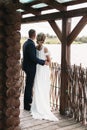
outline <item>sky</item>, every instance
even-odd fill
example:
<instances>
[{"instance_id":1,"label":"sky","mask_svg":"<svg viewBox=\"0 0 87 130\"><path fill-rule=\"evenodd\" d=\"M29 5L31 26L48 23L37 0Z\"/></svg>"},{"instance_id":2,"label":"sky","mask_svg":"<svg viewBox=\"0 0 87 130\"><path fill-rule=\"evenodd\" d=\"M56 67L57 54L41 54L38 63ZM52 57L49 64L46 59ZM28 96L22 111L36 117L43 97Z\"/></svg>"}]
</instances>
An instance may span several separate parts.
<instances>
[{"instance_id":1,"label":"sky","mask_svg":"<svg viewBox=\"0 0 87 130\"><path fill-rule=\"evenodd\" d=\"M21 36L25 37L24 36L28 37L28 30L32 29L31 28L36 30L37 33L43 32L43 33L55 36L57 35L55 33L48 22L37 22L39 23L22 24L21 27L21 31L20 29L21 35ZM82 17L75 17L77 18L72 18L71 31L79 21L81 18ZM87 24L82 30L78 36L81 37L83 36L87 36ZM74 8L78 8L76 7L80 8L83 7L87 7L87 3L83 4L79 4L78 6L74 6ZM61 31L61 20L57 20L56 22L58 25ZM72 9L72 7L69 8ZM50 11L49 13L51 13ZM54 11L55 13L55 10Z\"/></svg>"},{"instance_id":2,"label":"sky","mask_svg":"<svg viewBox=\"0 0 87 130\"><path fill-rule=\"evenodd\" d=\"M28 30L32 29L31 28L36 30L37 33L43 32L43 33L55 36L56 35L52 28L51 27L48 22L43 22L39 23L25 24L21 25L21 36L28 36ZM87 36L87 24L82 30L79 35L80 36ZM72 25L72 30L74 27L76 25L74 24L78 22L74 20L73 21L74 25ZM60 26L62 25L59 25L60 29L62 28Z\"/></svg>"}]
</instances>

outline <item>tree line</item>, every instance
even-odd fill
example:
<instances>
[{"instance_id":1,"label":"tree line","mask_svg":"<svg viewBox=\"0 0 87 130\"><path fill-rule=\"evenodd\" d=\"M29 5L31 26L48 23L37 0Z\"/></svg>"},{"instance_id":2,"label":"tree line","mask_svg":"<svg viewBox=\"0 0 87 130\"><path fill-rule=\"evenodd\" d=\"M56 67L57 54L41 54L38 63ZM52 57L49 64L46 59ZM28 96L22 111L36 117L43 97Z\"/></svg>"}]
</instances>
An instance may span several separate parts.
<instances>
[{"instance_id":1,"label":"tree line","mask_svg":"<svg viewBox=\"0 0 87 130\"><path fill-rule=\"evenodd\" d=\"M87 43L87 36L83 36L81 37L77 37L73 42L74 44L78 44ZM48 39L56 39L57 38L58 40L58 43L60 43L59 39L57 37L58 36L55 36L47 34L48 35L46 35Z\"/></svg>"},{"instance_id":2,"label":"tree line","mask_svg":"<svg viewBox=\"0 0 87 130\"><path fill-rule=\"evenodd\" d=\"M46 34L46 38L47 36L45 43L48 44L60 44L61 43L57 36L53 36L53 35ZM83 36L81 37L77 37L73 42L73 44L78 44L87 43L87 36ZM21 40L23 44L25 40L26 42L27 37L22 37Z\"/></svg>"}]
</instances>

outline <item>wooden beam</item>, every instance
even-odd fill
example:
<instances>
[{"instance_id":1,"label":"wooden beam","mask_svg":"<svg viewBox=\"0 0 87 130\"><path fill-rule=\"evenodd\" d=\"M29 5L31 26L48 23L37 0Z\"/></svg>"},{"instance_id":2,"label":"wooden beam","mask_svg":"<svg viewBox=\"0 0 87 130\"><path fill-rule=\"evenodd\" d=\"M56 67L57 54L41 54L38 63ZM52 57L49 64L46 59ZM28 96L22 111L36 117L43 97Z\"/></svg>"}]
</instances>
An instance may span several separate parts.
<instances>
[{"instance_id":1,"label":"wooden beam","mask_svg":"<svg viewBox=\"0 0 87 130\"><path fill-rule=\"evenodd\" d=\"M74 17L83 16L87 14L87 8L82 8L80 9L79 9L68 11L55 12L55 13L46 14L35 16L24 18L22 18L22 24L28 23L32 23L45 21L54 20L62 19L64 17L69 18Z\"/></svg>"},{"instance_id":2,"label":"wooden beam","mask_svg":"<svg viewBox=\"0 0 87 130\"><path fill-rule=\"evenodd\" d=\"M65 11L64 13L64 17L69 18L74 17L83 16L87 14L87 6L86 8L74 9L75 10Z\"/></svg>"},{"instance_id":3,"label":"wooden beam","mask_svg":"<svg viewBox=\"0 0 87 130\"><path fill-rule=\"evenodd\" d=\"M63 5L68 6L72 5L70 6L74 5L79 4L87 3L87 0L74 0L76 1L71 1L64 3L63 4Z\"/></svg>"},{"instance_id":4,"label":"wooden beam","mask_svg":"<svg viewBox=\"0 0 87 130\"><path fill-rule=\"evenodd\" d=\"M54 8L48 6L39 8L37 9L40 11L50 10Z\"/></svg>"},{"instance_id":5,"label":"wooden beam","mask_svg":"<svg viewBox=\"0 0 87 130\"><path fill-rule=\"evenodd\" d=\"M17 6L17 9L21 8L21 5L25 6L26 8L26 6L30 7L36 4L39 4L40 2L41 1L36 1L38 0L27 3L22 3L18 2L20 3L15 2L15 6ZM15 1L16 0L14 0L14 1Z\"/></svg>"},{"instance_id":6,"label":"wooden beam","mask_svg":"<svg viewBox=\"0 0 87 130\"><path fill-rule=\"evenodd\" d=\"M21 9L24 10L24 13L21 14L27 14L31 13L35 15L37 15L42 14L40 13L42 12L37 9L32 8L30 5L31 4L27 4L17 3L19 4L16 3L15 5L17 9Z\"/></svg>"},{"instance_id":7,"label":"wooden beam","mask_svg":"<svg viewBox=\"0 0 87 130\"><path fill-rule=\"evenodd\" d=\"M12 0L13 3L19 3L19 0Z\"/></svg>"},{"instance_id":8,"label":"wooden beam","mask_svg":"<svg viewBox=\"0 0 87 130\"><path fill-rule=\"evenodd\" d=\"M62 36L62 34L58 26L54 20L48 20L49 23L54 31L58 37L61 42Z\"/></svg>"},{"instance_id":9,"label":"wooden beam","mask_svg":"<svg viewBox=\"0 0 87 130\"><path fill-rule=\"evenodd\" d=\"M37 9L39 12L47 10L45 11L50 10L52 9L52 8L48 6L46 7L42 7ZM20 14L24 15L29 14L31 12L27 11L25 11ZM40 12L40 14L41 14L41 13Z\"/></svg>"},{"instance_id":10,"label":"wooden beam","mask_svg":"<svg viewBox=\"0 0 87 130\"><path fill-rule=\"evenodd\" d=\"M20 3L18 4L17 2L16 6L19 9L19 8L22 8L21 5L23 5L26 8L27 5L29 7L33 6L33 5L36 5L36 4L46 3L48 5L48 8L50 8L50 9L64 10L66 7L60 4L57 2L56 1L52 1L52 0L50 1L49 0L37 0L37 1L32 1L32 2L25 4ZM41 7L40 10L44 10L44 7ZM38 10L39 10L39 7ZM52 2L51 1L52 1ZM15 2L16 3L16 2Z\"/></svg>"},{"instance_id":11,"label":"wooden beam","mask_svg":"<svg viewBox=\"0 0 87 130\"><path fill-rule=\"evenodd\" d=\"M87 24L87 15L85 16L83 16L83 17L72 31L67 38L67 44L70 45L78 35L86 24Z\"/></svg>"},{"instance_id":12,"label":"wooden beam","mask_svg":"<svg viewBox=\"0 0 87 130\"><path fill-rule=\"evenodd\" d=\"M27 9L23 8L25 9L21 8L26 11L22 12L22 15L31 13L35 15L40 15L41 13L41 11L36 10L38 9L34 9L30 7L29 8L25 8Z\"/></svg>"},{"instance_id":13,"label":"wooden beam","mask_svg":"<svg viewBox=\"0 0 87 130\"><path fill-rule=\"evenodd\" d=\"M62 11L66 9L66 6L65 6L61 4L56 1L52 0L39 0L41 4L42 3L45 3L52 7L54 9L56 9Z\"/></svg>"},{"instance_id":14,"label":"wooden beam","mask_svg":"<svg viewBox=\"0 0 87 130\"><path fill-rule=\"evenodd\" d=\"M62 13L61 12L59 13L58 11L57 13L45 14L37 16L34 16L26 18L22 18L22 24L29 23L41 22L45 21L54 20L58 18L59 19L63 18L62 17Z\"/></svg>"}]
</instances>

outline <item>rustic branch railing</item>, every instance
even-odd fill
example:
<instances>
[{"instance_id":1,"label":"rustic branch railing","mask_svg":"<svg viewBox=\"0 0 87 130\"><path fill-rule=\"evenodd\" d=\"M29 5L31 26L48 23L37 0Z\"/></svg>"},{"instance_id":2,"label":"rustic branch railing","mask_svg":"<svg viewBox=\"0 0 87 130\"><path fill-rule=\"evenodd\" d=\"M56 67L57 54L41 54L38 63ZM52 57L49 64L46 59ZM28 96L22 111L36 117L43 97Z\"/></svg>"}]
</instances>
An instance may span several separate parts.
<instances>
[{"instance_id":1,"label":"rustic branch railing","mask_svg":"<svg viewBox=\"0 0 87 130\"><path fill-rule=\"evenodd\" d=\"M69 116L73 118L75 118L75 120L79 121L85 124L87 124L87 69L85 69L80 66L78 66L74 65L74 66L67 67L66 73L67 71L68 85L67 93L68 99L67 104L68 104L66 109L66 111L67 109L66 114ZM52 63L50 67L51 75L50 73L51 83L50 98L51 108L54 110L59 110L60 108L60 102L61 86L61 68L59 64L57 63ZM23 71L21 73L23 84L22 89L22 93L24 89L25 80L24 82L25 76L25 75Z\"/></svg>"},{"instance_id":2,"label":"rustic branch railing","mask_svg":"<svg viewBox=\"0 0 87 130\"><path fill-rule=\"evenodd\" d=\"M51 72L50 79L51 77L51 85L50 96L50 100L51 106L53 110L57 110L58 109L59 111L60 105L60 92L61 78L61 69L59 64L57 63L52 63L50 68Z\"/></svg>"},{"instance_id":3,"label":"rustic branch railing","mask_svg":"<svg viewBox=\"0 0 87 130\"><path fill-rule=\"evenodd\" d=\"M87 69L85 69L80 66L73 65L75 66L70 66L72 67L68 69L68 92L67 90L68 98L68 111L67 111L70 116L74 118L78 121L80 121L85 124L87 124Z\"/></svg>"}]
</instances>

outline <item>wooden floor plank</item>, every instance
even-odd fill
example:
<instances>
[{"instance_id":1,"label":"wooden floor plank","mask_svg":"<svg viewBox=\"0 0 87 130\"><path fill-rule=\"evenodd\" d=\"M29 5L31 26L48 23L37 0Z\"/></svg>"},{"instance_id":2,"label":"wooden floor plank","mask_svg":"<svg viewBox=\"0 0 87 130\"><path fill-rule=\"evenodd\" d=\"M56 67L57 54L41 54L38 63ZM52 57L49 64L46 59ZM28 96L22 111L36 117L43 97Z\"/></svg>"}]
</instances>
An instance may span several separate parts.
<instances>
[{"instance_id":1,"label":"wooden floor plank","mask_svg":"<svg viewBox=\"0 0 87 130\"><path fill-rule=\"evenodd\" d=\"M72 118L67 117L65 116L61 116L58 111L53 111L53 113L54 113L57 118L58 116L59 121L57 122L50 121L46 120L41 120L33 119L31 115L31 112L23 110L23 97L24 96L20 97L20 104L21 102L20 109L20 124L21 130L87 130L87 126L82 125L82 124L77 122Z\"/></svg>"}]
</instances>

